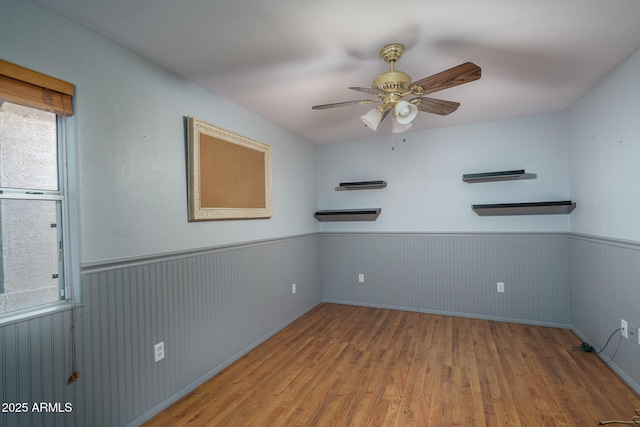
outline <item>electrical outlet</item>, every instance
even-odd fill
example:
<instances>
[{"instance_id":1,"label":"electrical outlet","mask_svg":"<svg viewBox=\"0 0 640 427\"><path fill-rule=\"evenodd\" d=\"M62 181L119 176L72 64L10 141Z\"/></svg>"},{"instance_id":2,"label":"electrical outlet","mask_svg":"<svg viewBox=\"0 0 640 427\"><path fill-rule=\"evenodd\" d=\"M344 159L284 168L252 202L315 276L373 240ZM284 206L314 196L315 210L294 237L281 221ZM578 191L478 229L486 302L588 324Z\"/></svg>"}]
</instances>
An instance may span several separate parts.
<instances>
[{"instance_id":1,"label":"electrical outlet","mask_svg":"<svg viewBox=\"0 0 640 427\"><path fill-rule=\"evenodd\" d=\"M298 291L297 290L296 283L293 283L292 286L291 290L293 295L294 294Z\"/></svg>"},{"instance_id":2,"label":"electrical outlet","mask_svg":"<svg viewBox=\"0 0 640 427\"><path fill-rule=\"evenodd\" d=\"M638 340L637 335L636 335L638 330L636 326L630 323L628 323L628 333L629 339L633 341L633 342L637 342Z\"/></svg>"},{"instance_id":3,"label":"electrical outlet","mask_svg":"<svg viewBox=\"0 0 640 427\"><path fill-rule=\"evenodd\" d=\"M505 292L504 283L505 282L497 282L497 292L501 292L499 293Z\"/></svg>"},{"instance_id":4,"label":"electrical outlet","mask_svg":"<svg viewBox=\"0 0 640 427\"><path fill-rule=\"evenodd\" d=\"M637 333L637 342L640 346L640 328L638 328Z\"/></svg>"},{"instance_id":5,"label":"electrical outlet","mask_svg":"<svg viewBox=\"0 0 640 427\"><path fill-rule=\"evenodd\" d=\"M623 319L621 319L621 329L622 329L621 333L623 337L628 339L628 322Z\"/></svg>"},{"instance_id":6,"label":"electrical outlet","mask_svg":"<svg viewBox=\"0 0 640 427\"><path fill-rule=\"evenodd\" d=\"M155 362L159 362L160 360L164 359L164 342L160 342L154 345L154 360Z\"/></svg>"},{"instance_id":7,"label":"electrical outlet","mask_svg":"<svg viewBox=\"0 0 640 427\"><path fill-rule=\"evenodd\" d=\"M359 283L364 283L365 279L364 278L364 274L358 274L358 279Z\"/></svg>"}]
</instances>

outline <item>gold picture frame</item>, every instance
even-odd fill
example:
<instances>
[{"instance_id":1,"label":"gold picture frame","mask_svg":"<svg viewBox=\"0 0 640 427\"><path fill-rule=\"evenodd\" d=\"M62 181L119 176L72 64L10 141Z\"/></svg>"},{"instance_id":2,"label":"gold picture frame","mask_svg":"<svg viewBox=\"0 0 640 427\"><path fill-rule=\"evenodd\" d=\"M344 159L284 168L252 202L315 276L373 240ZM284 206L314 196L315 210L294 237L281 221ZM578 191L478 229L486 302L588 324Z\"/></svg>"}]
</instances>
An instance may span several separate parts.
<instances>
[{"instance_id":1,"label":"gold picture frame","mask_svg":"<svg viewBox=\"0 0 640 427\"><path fill-rule=\"evenodd\" d=\"M187 117L188 192L188 220L194 221L271 218L273 209L272 192L272 162L270 146L192 117Z\"/></svg>"}]
</instances>

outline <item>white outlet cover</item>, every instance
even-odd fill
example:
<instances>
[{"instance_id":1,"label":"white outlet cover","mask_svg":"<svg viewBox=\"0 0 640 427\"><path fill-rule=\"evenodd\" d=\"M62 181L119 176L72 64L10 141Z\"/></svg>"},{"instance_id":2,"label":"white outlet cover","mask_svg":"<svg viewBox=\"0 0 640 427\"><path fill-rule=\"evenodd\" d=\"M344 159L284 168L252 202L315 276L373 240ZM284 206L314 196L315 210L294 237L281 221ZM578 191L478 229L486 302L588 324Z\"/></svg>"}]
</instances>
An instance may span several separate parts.
<instances>
[{"instance_id":1,"label":"white outlet cover","mask_svg":"<svg viewBox=\"0 0 640 427\"><path fill-rule=\"evenodd\" d=\"M621 333L623 337L628 339L628 322L623 319L621 319L621 325L622 331Z\"/></svg>"},{"instance_id":2,"label":"white outlet cover","mask_svg":"<svg viewBox=\"0 0 640 427\"><path fill-rule=\"evenodd\" d=\"M292 286L292 294L295 294L297 291L297 287L295 283L293 283Z\"/></svg>"},{"instance_id":3,"label":"white outlet cover","mask_svg":"<svg viewBox=\"0 0 640 427\"><path fill-rule=\"evenodd\" d=\"M504 286L504 282L497 282L497 292L504 292L505 290Z\"/></svg>"},{"instance_id":4,"label":"white outlet cover","mask_svg":"<svg viewBox=\"0 0 640 427\"><path fill-rule=\"evenodd\" d=\"M358 280L360 283L364 283L364 274L358 274Z\"/></svg>"},{"instance_id":5,"label":"white outlet cover","mask_svg":"<svg viewBox=\"0 0 640 427\"><path fill-rule=\"evenodd\" d=\"M154 345L154 360L155 362L159 362L160 360L164 359L164 342L160 342L160 343Z\"/></svg>"}]
</instances>

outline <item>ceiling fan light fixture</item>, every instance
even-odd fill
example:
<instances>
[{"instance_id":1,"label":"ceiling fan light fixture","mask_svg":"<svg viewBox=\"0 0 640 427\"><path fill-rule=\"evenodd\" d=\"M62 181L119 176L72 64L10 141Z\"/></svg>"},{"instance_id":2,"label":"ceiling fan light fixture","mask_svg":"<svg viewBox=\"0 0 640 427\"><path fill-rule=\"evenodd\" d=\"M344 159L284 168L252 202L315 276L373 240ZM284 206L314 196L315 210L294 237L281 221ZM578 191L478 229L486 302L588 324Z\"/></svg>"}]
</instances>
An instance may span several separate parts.
<instances>
[{"instance_id":1,"label":"ceiling fan light fixture","mask_svg":"<svg viewBox=\"0 0 640 427\"><path fill-rule=\"evenodd\" d=\"M412 124L411 122L404 124L399 123L395 118L392 123L392 132L395 133L402 133L406 131L410 128L411 128Z\"/></svg>"},{"instance_id":2,"label":"ceiling fan light fixture","mask_svg":"<svg viewBox=\"0 0 640 427\"><path fill-rule=\"evenodd\" d=\"M379 124L382 120L382 114L379 109L375 108L371 110L363 116L361 118L365 125L375 131L376 131Z\"/></svg>"},{"instance_id":3,"label":"ceiling fan light fixture","mask_svg":"<svg viewBox=\"0 0 640 427\"><path fill-rule=\"evenodd\" d=\"M416 105L406 101L399 101L396 105L394 110L396 119L398 123L404 125L409 124L416 118L418 110Z\"/></svg>"}]
</instances>

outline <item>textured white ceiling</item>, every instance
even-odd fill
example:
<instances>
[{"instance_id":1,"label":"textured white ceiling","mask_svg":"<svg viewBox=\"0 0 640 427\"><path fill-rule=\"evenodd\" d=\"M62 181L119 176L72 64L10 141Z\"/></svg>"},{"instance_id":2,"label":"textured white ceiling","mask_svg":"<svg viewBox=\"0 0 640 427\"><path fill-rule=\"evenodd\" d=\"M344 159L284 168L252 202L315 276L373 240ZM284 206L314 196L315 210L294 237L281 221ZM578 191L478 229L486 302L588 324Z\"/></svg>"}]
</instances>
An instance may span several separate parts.
<instances>
[{"instance_id":1,"label":"textured white ceiling","mask_svg":"<svg viewBox=\"0 0 640 427\"><path fill-rule=\"evenodd\" d=\"M480 80L429 95L433 97L461 102L458 111L444 117L420 112L411 131L567 109L601 78L640 47L640 0L300 0L108 0L36 0L42 4L74 20L220 96L274 122L315 143L338 142L376 135L358 119L372 106L358 105L318 111L310 109L313 105L368 98L366 94L348 90L349 86L370 86L373 79L389 67L379 57L379 48L390 43L404 43L408 50L395 66L417 80L467 61L480 65L483 74ZM376 133L390 133L390 122L387 118Z\"/></svg>"}]
</instances>

